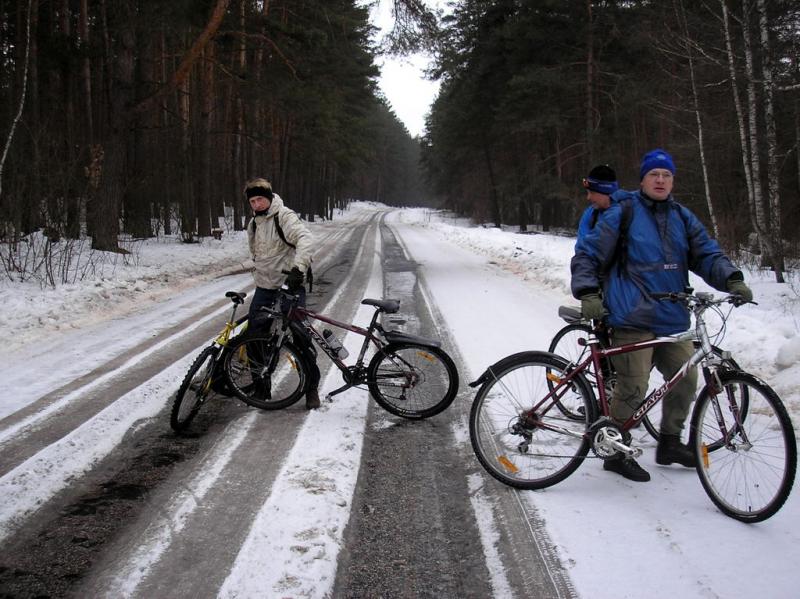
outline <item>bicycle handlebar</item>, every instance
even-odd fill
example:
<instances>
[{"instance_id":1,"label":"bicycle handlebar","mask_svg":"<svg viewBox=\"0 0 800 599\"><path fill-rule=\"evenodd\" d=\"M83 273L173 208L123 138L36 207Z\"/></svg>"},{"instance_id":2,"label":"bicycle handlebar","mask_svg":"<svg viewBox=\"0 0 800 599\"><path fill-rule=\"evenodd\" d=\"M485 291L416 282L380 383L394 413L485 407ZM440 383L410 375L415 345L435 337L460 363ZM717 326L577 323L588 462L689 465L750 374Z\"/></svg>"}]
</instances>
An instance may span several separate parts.
<instances>
[{"instance_id":1,"label":"bicycle handlebar","mask_svg":"<svg viewBox=\"0 0 800 599\"><path fill-rule=\"evenodd\" d=\"M684 292L654 292L650 294L652 298L662 301L665 300L683 303L690 307L696 306L707 307L728 303L732 304L736 307L749 303L757 305L755 301L744 301L742 297L738 294L730 294L722 298L716 299L713 294L705 292L699 292L695 294Z\"/></svg>"}]
</instances>

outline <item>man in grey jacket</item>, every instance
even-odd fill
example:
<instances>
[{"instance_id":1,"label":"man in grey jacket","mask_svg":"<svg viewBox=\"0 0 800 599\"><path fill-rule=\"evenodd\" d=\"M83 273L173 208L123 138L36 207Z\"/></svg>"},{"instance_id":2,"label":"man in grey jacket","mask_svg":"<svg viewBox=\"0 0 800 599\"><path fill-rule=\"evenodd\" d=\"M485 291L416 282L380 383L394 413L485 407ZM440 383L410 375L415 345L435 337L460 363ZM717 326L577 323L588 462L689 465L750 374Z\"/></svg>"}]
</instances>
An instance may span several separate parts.
<instances>
[{"instance_id":1,"label":"man in grey jacket","mask_svg":"<svg viewBox=\"0 0 800 599\"><path fill-rule=\"evenodd\" d=\"M254 214L247 227L249 249L254 263L253 276L257 287L250 305L249 316L251 323L259 321L259 308L273 305L279 289L285 282L292 293L300 295L300 305L305 305L305 290L303 283L306 274L309 270L313 256L313 238L309 230L295 212L285 206L281 198L272 191L271 184L265 179L257 178L248 182L244 190ZM316 364L315 356L308 339L295 339L311 367L309 388L306 394L306 408L315 409L320 406L318 387L320 374Z\"/></svg>"}]
</instances>

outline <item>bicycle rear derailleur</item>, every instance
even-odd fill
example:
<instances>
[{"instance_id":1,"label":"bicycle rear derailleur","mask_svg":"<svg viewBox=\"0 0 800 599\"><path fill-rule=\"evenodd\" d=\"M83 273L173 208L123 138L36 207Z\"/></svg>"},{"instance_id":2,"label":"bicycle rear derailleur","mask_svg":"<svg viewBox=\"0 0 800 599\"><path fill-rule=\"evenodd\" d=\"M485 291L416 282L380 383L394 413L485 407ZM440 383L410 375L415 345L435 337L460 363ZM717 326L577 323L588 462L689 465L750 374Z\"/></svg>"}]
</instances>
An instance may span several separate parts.
<instances>
[{"instance_id":1,"label":"bicycle rear derailleur","mask_svg":"<svg viewBox=\"0 0 800 599\"><path fill-rule=\"evenodd\" d=\"M600 458L604 460L611 459L617 457L620 453L628 457L635 458L642 454L642 449L630 447L631 437L630 433L624 433L618 425L609 418L605 417L601 417L590 426L589 429L592 451Z\"/></svg>"}]
</instances>

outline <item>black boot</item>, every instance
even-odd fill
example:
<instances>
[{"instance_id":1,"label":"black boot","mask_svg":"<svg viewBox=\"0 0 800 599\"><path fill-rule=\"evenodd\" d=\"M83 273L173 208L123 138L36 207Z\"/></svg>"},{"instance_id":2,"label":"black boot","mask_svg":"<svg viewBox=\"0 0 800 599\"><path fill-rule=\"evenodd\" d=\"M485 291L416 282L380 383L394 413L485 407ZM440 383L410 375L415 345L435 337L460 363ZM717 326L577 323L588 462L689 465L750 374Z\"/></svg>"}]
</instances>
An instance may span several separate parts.
<instances>
[{"instance_id":1,"label":"black boot","mask_svg":"<svg viewBox=\"0 0 800 599\"><path fill-rule=\"evenodd\" d=\"M321 406L318 391L317 389L313 389L306 392L306 407L308 410L317 409Z\"/></svg>"},{"instance_id":2,"label":"black boot","mask_svg":"<svg viewBox=\"0 0 800 599\"><path fill-rule=\"evenodd\" d=\"M614 472L619 474L625 478L637 482L647 482L651 479L649 473L639 466L637 462L632 458L624 457L621 456L603 461L603 466L604 470Z\"/></svg>"},{"instance_id":3,"label":"black boot","mask_svg":"<svg viewBox=\"0 0 800 599\"><path fill-rule=\"evenodd\" d=\"M661 433L656 452L656 462L661 465L668 465L675 463L692 468L696 466L696 457L693 451L688 446L681 443L678 435L669 435Z\"/></svg>"}]
</instances>

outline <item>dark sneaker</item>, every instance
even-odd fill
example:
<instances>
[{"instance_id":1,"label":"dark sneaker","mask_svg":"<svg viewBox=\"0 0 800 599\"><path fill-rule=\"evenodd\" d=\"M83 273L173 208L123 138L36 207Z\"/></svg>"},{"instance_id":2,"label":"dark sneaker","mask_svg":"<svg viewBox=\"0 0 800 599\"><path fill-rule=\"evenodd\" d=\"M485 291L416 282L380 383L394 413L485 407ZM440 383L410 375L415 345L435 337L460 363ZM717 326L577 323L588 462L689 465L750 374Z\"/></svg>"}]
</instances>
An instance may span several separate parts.
<instances>
[{"instance_id":1,"label":"dark sneaker","mask_svg":"<svg viewBox=\"0 0 800 599\"><path fill-rule=\"evenodd\" d=\"M604 470L614 472L629 480L637 482L647 482L651 479L649 473L639 466L633 458L622 457L620 458L615 458L604 461L603 466Z\"/></svg>"},{"instance_id":2,"label":"dark sneaker","mask_svg":"<svg viewBox=\"0 0 800 599\"><path fill-rule=\"evenodd\" d=\"M318 392L317 388L306 392L306 407L308 410L317 409L321 406Z\"/></svg>"},{"instance_id":3,"label":"dark sneaker","mask_svg":"<svg viewBox=\"0 0 800 599\"><path fill-rule=\"evenodd\" d=\"M694 452L688 446L681 443L678 435L666 435L662 433L656 451L656 463L660 465L669 465L673 463L677 463L686 467L693 468L696 466L696 457Z\"/></svg>"}]
</instances>

